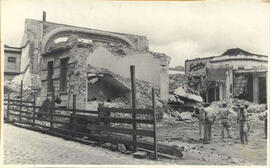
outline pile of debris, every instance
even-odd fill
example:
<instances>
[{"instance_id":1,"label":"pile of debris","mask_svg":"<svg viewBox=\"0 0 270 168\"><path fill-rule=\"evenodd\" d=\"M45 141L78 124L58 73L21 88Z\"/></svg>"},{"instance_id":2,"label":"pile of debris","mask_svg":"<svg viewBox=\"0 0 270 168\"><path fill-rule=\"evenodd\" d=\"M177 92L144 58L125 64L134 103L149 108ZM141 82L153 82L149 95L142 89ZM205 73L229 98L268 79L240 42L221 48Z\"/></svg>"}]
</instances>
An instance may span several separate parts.
<instances>
[{"instance_id":1,"label":"pile of debris","mask_svg":"<svg viewBox=\"0 0 270 168\"><path fill-rule=\"evenodd\" d=\"M202 97L198 94L199 93L193 90L189 87L187 86L189 85L181 85L183 86L179 87L173 91L170 91L169 100L169 102L181 103L186 102L203 102L203 101Z\"/></svg>"},{"instance_id":2,"label":"pile of debris","mask_svg":"<svg viewBox=\"0 0 270 168\"><path fill-rule=\"evenodd\" d=\"M246 100L234 98L235 99L225 99L221 101L212 102L210 106L215 113L216 113L217 117L219 116L218 111L219 113L219 110L222 106L223 103L227 103L227 108L228 110L232 110L238 105L242 106L247 105L248 105L248 109L247 110L250 122L254 124L259 124L264 121L262 121L260 120L260 116L265 112L266 104L258 104L251 102L250 102ZM237 111L235 115L231 115L231 119L235 120L237 117Z\"/></svg>"},{"instance_id":3,"label":"pile of debris","mask_svg":"<svg viewBox=\"0 0 270 168\"><path fill-rule=\"evenodd\" d=\"M142 80L137 79L135 80L136 92L136 108L141 108L143 109L148 108L152 109L152 92L153 84ZM99 68L88 64L87 69L88 72L95 74L108 74L110 75L117 80L126 87L131 90L131 82L130 78L125 78L108 70L104 68ZM155 101L156 109L157 119L162 119L164 110L164 105L161 99L160 100L159 89L157 86L154 86L155 90ZM116 98L109 103L111 107L125 108L129 108L131 107L131 103L126 99L122 98Z\"/></svg>"},{"instance_id":4,"label":"pile of debris","mask_svg":"<svg viewBox=\"0 0 270 168\"><path fill-rule=\"evenodd\" d=\"M170 88L169 94L168 105L168 115L172 117L176 120L178 120L188 122L193 122L194 120L192 116L192 113L198 105L202 103L203 101L202 97L199 94L199 92L191 88L188 83L189 83L188 75L182 74L170 74L169 78L170 78L169 88Z\"/></svg>"},{"instance_id":5,"label":"pile of debris","mask_svg":"<svg viewBox=\"0 0 270 168\"><path fill-rule=\"evenodd\" d=\"M188 83L188 76L185 74L169 74L169 90L175 90L177 88L182 86L182 84L184 84Z\"/></svg>"},{"instance_id":6,"label":"pile of debris","mask_svg":"<svg viewBox=\"0 0 270 168\"><path fill-rule=\"evenodd\" d=\"M20 93L21 85L18 84L8 80L4 82L4 95L6 99L8 95L9 92L10 96L10 99L20 99ZM22 95L23 100L32 100L33 98L33 93L30 87L25 87L24 85L23 89L23 93L22 91L23 97Z\"/></svg>"}]
</instances>

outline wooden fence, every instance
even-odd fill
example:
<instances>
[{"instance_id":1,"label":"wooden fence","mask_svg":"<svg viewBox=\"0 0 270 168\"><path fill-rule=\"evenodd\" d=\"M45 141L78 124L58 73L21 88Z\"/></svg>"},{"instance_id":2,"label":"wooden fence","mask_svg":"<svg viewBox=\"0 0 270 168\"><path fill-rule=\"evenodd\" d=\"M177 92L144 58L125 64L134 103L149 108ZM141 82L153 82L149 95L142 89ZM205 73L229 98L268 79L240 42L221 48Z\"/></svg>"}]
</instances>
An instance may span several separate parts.
<instances>
[{"instance_id":1,"label":"wooden fence","mask_svg":"<svg viewBox=\"0 0 270 168\"><path fill-rule=\"evenodd\" d=\"M152 91L152 109L137 109L133 108L129 109L119 108L109 108L99 104L98 110L96 111L77 109L76 106L76 95L73 95L73 109L62 109L54 106L45 108L36 105L36 99L34 95L32 101L24 101L21 95L19 100L11 99L9 93L6 99L4 99L5 111L4 117L6 122L13 123L19 123L36 130L66 138L76 140L81 137L86 137L90 140L95 140L101 143L109 142L114 143L121 143L128 146L132 146L134 151L136 151L138 147L149 150L154 151L155 157L157 160L156 123L154 89ZM142 141L138 141L138 136L144 136L152 138L152 142L148 143ZM140 125L148 125L148 127L144 127ZM147 129L141 129L143 128L149 128Z\"/></svg>"}]
</instances>

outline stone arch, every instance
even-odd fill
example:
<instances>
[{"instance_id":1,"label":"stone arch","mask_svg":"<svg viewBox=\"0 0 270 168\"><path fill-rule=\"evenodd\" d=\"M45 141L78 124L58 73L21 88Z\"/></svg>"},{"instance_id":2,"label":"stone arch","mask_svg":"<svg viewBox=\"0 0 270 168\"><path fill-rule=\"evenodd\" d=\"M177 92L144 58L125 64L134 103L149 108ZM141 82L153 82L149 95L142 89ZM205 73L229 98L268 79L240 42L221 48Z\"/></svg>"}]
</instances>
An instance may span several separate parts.
<instances>
[{"instance_id":1,"label":"stone arch","mask_svg":"<svg viewBox=\"0 0 270 168\"><path fill-rule=\"evenodd\" d=\"M45 35L42 41L42 53L45 53L47 48L48 42L55 36L62 33L72 33L76 34L81 33L87 35L95 35L100 37L104 37L110 39L114 39L122 42L130 47L135 48L136 48L134 44L127 38L124 36L107 32L102 31L94 30L79 28L69 28L65 27L67 28L58 28L51 31Z\"/></svg>"}]
</instances>

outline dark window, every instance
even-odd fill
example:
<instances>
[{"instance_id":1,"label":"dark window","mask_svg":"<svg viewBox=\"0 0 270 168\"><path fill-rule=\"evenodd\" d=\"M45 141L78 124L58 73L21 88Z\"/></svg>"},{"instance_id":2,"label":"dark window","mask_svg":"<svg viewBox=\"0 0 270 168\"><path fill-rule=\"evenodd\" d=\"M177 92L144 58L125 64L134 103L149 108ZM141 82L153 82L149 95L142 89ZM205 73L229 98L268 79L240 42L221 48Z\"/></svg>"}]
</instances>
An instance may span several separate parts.
<instances>
[{"instance_id":1,"label":"dark window","mask_svg":"<svg viewBox=\"0 0 270 168\"><path fill-rule=\"evenodd\" d=\"M64 59L60 59L60 91L66 91L67 89L67 78L68 64L69 58L62 58Z\"/></svg>"},{"instance_id":2,"label":"dark window","mask_svg":"<svg viewBox=\"0 0 270 168\"><path fill-rule=\"evenodd\" d=\"M48 81L47 86L47 92L52 92L53 90L53 78L52 80L53 74L53 61L49 61L51 62L48 62L47 67L48 74L47 79L47 83Z\"/></svg>"},{"instance_id":3,"label":"dark window","mask_svg":"<svg viewBox=\"0 0 270 168\"><path fill-rule=\"evenodd\" d=\"M8 62L16 63L16 57L8 57Z\"/></svg>"}]
</instances>

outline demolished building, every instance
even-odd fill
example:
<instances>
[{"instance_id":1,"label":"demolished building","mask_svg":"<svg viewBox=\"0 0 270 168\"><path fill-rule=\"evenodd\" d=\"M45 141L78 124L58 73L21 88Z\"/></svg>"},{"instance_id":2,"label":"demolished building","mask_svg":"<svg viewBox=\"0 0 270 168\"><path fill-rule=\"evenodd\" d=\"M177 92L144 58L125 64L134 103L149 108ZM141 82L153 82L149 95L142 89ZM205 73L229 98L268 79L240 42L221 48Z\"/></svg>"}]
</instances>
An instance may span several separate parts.
<instances>
[{"instance_id":1,"label":"demolished building","mask_svg":"<svg viewBox=\"0 0 270 168\"><path fill-rule=\"evenodd\" d=\"M206 102L216 101L231 98L235 98L244 99L256 103L266 103L266 91L267 72L268 60L268 56L255 54L248 52L238 48L233 49L229 49L220 56L215 56L202 58L198 58L190 60L185 60L185 73L190 76L194 82L194 87L198 89L201 95Z\"/></svg>"},{"instance_id":2,"label":"demolished building","mask_svg":"<svg viewBox=\"0 0 270 168\"><path fill-rule=\"evenodd\" d=\"M125 97L129 102L130 92L130 88L117 78L118 74L123 79L128 79L130 76L129 69L130 65L135 65L137 81L145 81L149 88L156 87L161 101L166 104L168 97L169 84L168 73L168 66L170 62L170 57L165 54L153 52L149 51L148 41L145 36L132 35L128 34L111 32L85 28L55 23L47 22L45 16L42 21L29 19L25 19L25 30L22 42L25 46L22 50L20 69L25 70L31 75L22 74L16 79L31 79L24 82L24 86L29 86L34 89L40 89L39 99L41 102L51 96L53 89L56 96L62 100L60 106L70 108L72 107L72 94L77 94L76 108L85 109L91 100L109 101L118 97ZM106 69L108 73L92 72L96 68ZM149 95L152 92L150 88Z\"/></svg>"}]
</instances>

